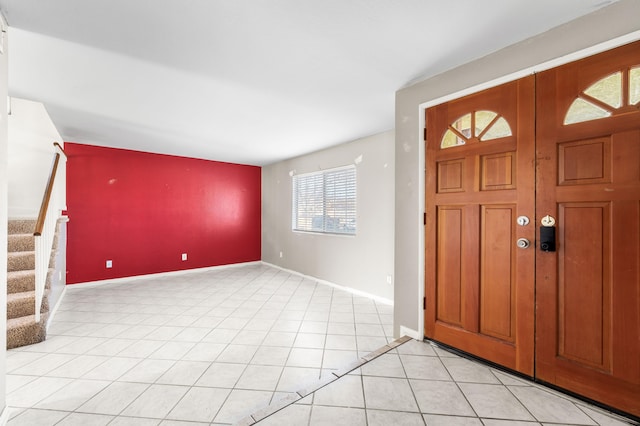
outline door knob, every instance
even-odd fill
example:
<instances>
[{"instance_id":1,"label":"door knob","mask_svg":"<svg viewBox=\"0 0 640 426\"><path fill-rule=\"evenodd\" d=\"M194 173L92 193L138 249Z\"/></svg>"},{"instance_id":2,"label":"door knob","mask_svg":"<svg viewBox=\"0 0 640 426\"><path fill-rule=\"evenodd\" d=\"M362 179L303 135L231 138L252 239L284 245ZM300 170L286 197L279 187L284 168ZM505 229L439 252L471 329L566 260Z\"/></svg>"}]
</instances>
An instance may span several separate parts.
<instances>
[{"instance_id":1,"label":"door knob","mask_svg":"<svg viewBox=\"0 0 640 426\"><path fill-rule=\"evenodd\" d=\"M549 215L547 215L541 219L541 222L542 226L547 227L551 227L555 225L555 218Z\"/></svg>"},{"instance_id":2,"label":"door knob","mask_svg":"<svg viewBox=\"0 0 640 426\"><path fill-rule=\"evenodd\" d=\"M528 239L524 238L521 238L517 240L517 246L522 249L525 249L529 247L530 246L530 242Z\"/></svg>"}]
</instances>

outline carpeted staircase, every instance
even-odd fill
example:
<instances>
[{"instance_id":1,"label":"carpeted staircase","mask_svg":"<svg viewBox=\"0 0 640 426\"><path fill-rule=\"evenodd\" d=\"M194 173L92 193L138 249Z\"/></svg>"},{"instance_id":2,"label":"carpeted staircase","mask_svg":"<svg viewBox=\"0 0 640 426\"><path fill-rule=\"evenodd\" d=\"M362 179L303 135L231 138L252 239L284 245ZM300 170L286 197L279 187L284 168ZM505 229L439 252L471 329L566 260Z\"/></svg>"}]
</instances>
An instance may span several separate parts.
<instances>
[{"instance_id":1,"label":"carpeted staircase","mask_svg":"<svg viewBox=\"0 0 640 426\"><path fill-rule=\"evenodd\" d=\"M46 340L46 327L49 311L48 293L49 295L51 268L47 277L45 293L42 301L40 323L35 323L35 257L34 236L35 220L10 220L8 225L7 300L7 349L33 344Z\"/></svg>"}]
</instances>

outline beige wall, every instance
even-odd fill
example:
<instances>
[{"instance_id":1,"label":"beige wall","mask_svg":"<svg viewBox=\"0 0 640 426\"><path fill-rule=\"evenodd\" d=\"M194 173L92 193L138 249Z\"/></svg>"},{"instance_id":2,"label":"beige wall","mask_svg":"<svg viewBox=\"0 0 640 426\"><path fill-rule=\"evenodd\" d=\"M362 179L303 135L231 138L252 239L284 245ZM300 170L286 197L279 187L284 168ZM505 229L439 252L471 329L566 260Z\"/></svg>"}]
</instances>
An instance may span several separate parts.
<instances>
[{"instance_id":1,"label":"beige wall","mask_svg":"<svg viewBox=\"0 0 640 426\"><path fill-rule=\"evenodd\" d=\"M393 284L387 282L388 275L393 283L394 177L394 133L389 131L307 155L291 159L263 167L262 174L262 260L278 266L385 299L393 300ZM357 236L342 236L295 232L291 231L292 190L290 172L300 174L342 166L355 164L357 172Z\"/></svg>"},{"instance_id":2,"label":"beige wall","mask_svg":"<svg viewBox=\"0 0 640 426\"><path fill-rule=\"evenodd\" d=\"M640 0L622 0L608 7L470 63L398 91L396 95L396 139L395 148L396 168L395 191L395 243L394 334L399 335L402 326L420 336L423 331L422 307L424 267L423 213L424 209L424 148L421 134L424 126L424 105L436 104L501 82L555 66L586 55L582 50L588 48L591 54L640 37Z\"/></svg>"}]
</instances>

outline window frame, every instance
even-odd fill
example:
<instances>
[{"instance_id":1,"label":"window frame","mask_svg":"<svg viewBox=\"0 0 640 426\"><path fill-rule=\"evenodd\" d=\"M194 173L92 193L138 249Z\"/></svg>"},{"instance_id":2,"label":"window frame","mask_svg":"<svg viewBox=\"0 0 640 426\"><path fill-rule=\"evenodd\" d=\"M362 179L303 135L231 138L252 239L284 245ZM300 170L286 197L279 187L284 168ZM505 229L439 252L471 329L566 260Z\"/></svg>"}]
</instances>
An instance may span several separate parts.
<instances>
[{"instance_id":1,"label":"window frame","mask_svg":"<svg viewBox=\"0 0 640 426\"><path fill-rule=\"evenodd\" d=\"M295 175L291 174L291 191L292 197L291 220L291 230L295 232L328 235L357 236L357 170L354 164ZM300 196L300 185L305 185L308 192L317 192L302 200ZM339 174L343 175L336 185L328 186L327 181ZM328 213L329 205L333 210L333 214ZM301 221L307 221L307 225L301 225ZM306 207L307 213L300 213ZM333 188L333 195L329 194ZM319 218L321 227L317 222Z\"/></svg>"}]
</instances>

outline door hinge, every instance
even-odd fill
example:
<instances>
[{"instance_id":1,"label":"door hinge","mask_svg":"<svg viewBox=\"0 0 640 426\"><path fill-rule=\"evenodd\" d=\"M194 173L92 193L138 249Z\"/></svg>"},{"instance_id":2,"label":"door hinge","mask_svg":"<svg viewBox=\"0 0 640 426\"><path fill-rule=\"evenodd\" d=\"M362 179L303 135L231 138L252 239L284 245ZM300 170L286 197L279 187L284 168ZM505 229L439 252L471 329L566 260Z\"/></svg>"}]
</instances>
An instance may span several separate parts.
<instances>
[{"instance_id":1,"label":"door hinge","mask_svg":"<svg viewBox=\"0 0 640 426\"><path fill-rule=\"evenodd\" d=\"M426 310L426 297L423 297L423 310Z\"/></svg>"},{"instance_id":2,"label":"door hinge","mask_svg":"<svg viewBox=\"0 0 640 426\"><path fill-rule=\"evenodd\" d=\"M423 140L426 141L427 139L427 130L425 126L423 133Z\"/></svg>"},{"instance_id":3,"label":"door hinge","mask_svg":"<svg viewBox=\"0 0 640 426\"><path fill-rule=\"evenodd\" d=\"M423 225L427 226L426 225L427 219L427 215L425 211L423 214Z\"/></svg>"}]
</instances>

